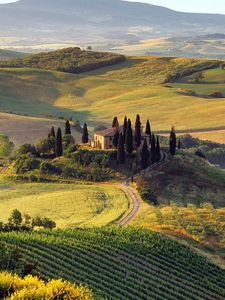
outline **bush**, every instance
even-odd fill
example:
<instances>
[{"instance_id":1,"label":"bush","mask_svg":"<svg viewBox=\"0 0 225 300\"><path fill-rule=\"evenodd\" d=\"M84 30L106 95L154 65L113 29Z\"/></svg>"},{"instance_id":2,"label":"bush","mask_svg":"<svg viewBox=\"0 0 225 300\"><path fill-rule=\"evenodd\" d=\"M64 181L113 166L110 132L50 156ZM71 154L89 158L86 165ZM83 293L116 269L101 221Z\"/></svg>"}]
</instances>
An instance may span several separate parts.
<instances>
[{"instance_id":1,"label":"bush","mask_svg":"<svg viewBox=\"0 0 225 300\"><path fill-rule=\"evenodd\" d=\"M223 96L221 92L216 91L212 93L211 92L210 96L216 98L223 98Z\"/></svg>"},{"instance_id":2,"label":"bush","mask_svg":"<svg viewBox=\"0 0 225 300\"><path fill-rule=\"evenodd\" d=\"M44 218L37 217L32 220L32 227L42 227L46 229L52 229L56 227L56 223L50 219L45 217L46 218Z\"/></svg>"},{"instance_id":3,"label":"bush","mask_svg":"<svg viewBox=\"0 0 225 300\"><path fill-rule=\"evenodd\" d=\"M12 152L14 148L14 146L13 142L10 141L8 137L4 135L0 135L0 156L7 156L11 155Z\"/></svg>"},{"instance_id":4,"label":"bush","mask_svg":"<svg viewBox=\"0 0 225 300\"><path fill-rule=\"evenodd\" d=\"M40 165L40 160L33 157L26 156L22 156L18 158L17 158L14 165L15 171L18 174L22 174L28 172L32 170L39 169Z\"/></svg>"},{"instance_id":5,"label":"bush","mask_svg":"<svg viewBox=\"0 0 225 300\"><path fill-rule=\"evenodd\" d=\"M86 287L81 285L77 286L71 283L64 281L60 279L56 280L56 279L49 281L46 283L38 278L30 275L26 276L22 279L17 275L10 274L6 272L2 272L0 275L0 298L3 299L8 296L11 300L28 299L46 299L50 300L61 299L70 299L89 300L93 300L92 292Z\"/></svg>"},{"instance_id":6,"label":"bush","mask_svg":"<svg viewBox=\"0 0 225 300\"><path fill-rule=\"evenodd\" d=\"M17 153L19 155L23 155L30 154L35 156L36 154L37 156L37 151L35 146L30 144L25 144L23 145L22 145L18 148Z\"/></svg>"},{"instance_id":7,"label":"bush","mask_svg":"<svg viewBox=\"0 0 225 300\"><path fill-rule=\"evenodd\" d=\"M37 152L38 150L39 154L42 154L47 155L54 154L55 152L56 141L54 137L49 137L44 139L43 139L38 142L37 147Z\"/></svg>"},{"instance_id":8,"label":"bush","mask_svg":"<svg viewBox=\"0 0 225 300\"><path fill-rule=\"evenodd\" d=\"M145 179L139 178L137 181L137 188L142 199L154 205L157 205L158 203L157 197L154 194L154 193L149 185L149 183L144 180Z\"/></svg>"},{"instance_id":9,"label":"bush","mask_svg":"<svg viewBox=\"0 0 225 300\"><path fill-rule=\"evenodd\" d=\"M199 150L195 151L195 155L200 157L201 158L206 159L206 156L201 150L197 149Z\"/></svg>"},{"instance_id":10,"label":"bush","mask_svg":"<svg viewBox=\"0 0 225 300\"><path fill-rule=\"evenodd\" d=\"M42 162L40 166L40 170L42 173L49 174L55 174L60 175L62 172L61 168L59 168L59 167L47 162Z\"/></svg>"}]
</instances>

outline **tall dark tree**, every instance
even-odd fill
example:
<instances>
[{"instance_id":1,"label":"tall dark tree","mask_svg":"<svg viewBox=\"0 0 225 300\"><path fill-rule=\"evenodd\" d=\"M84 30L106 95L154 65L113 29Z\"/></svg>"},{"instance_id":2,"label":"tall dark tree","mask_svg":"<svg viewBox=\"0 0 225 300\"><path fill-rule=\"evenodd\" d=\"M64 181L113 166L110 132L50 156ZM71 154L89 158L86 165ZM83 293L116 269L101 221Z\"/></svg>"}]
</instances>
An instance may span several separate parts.
<instances>
[{"instance_id":1,"label":"tall dark tree","mask_svg":"<svg viewBox=\"0 0 225 300\"><path fill-rule=\"evenodd\" d=\"M151 127L150 122L148 119L146 123L146 128L145 133L149 135L149 143L151 143L151 136L152 138Z\"/></svg>"},{"instance_id":2,"label":"tall dark tree","mask_svg":"<svg viewBox=\"0 0 225 300\"><path fill-rule=\"evenodd\" d=\"M153 165L156 161L156 142L154 134L152 134L151 145L151 161Z\"/></svg>"},{"instance_id":3,"label":"tall dark tree","mask_svg":"<svg viewBox=\"0 0 225 300\"><path fill-rule=\"evenodd\" d=\"M145 169L149 166L149 153L148 148L147 141L145 138L144 143L142 149L141 155L142 157L142 168Z\"/></svg>"},{"instance_id":4,"label":"tall dark tree","mask_svg":"<svg viewBox=\"0 0 225 300\"><path fill-rule=\"evenodd\" d=\"M89 139L89 135L87 125L85 122L83 129L82 139L82 143L88 143Z\"/></svg>"},{"instance_id":5,"label":"tall dark tree","mask_svg":"<svg viewBox=\"0 0 225 300\"><path fill-rule=\"evenodd\" d=\"M118 128L119 126L118 118L116 117L114 117L112 124L112 128L116 128L114 127Z\"/></svg>"},{"instance_id":6,"label":"tall dark tree","mask_svg":"<svg viewBox=\"0 0 225 300\"><path fill-rule=\"evenodd\" d=\"M67 120L65 124L65 135L71 135L71 129L70 122Z\"/></svg>"},{"instance_id":7,"label":"tall dark tree","mask_svg":"<svg viewBox=\"0 0 225 300\"><path fill-rule=\"evenodd\" d=\"M170 154L174 156L176 153L177 141L175 129L176 128L172 127L170 135Z\"/></svg>"},{"instance_id":8,"label":"tall dark tree","mask_svg":"<svg viewBox=\"0 0 225 300\"><path fill-rule=\"evenodd\" d=\"M120 129L116 128L113 138L113 144L116 149L118 147L119 137L119 130Z\"/></svg>"},{"instance_id":9,"label":"tall dark tree","mask_svg":"<svg viewBox=\"0 0 225 300\"><path fill-rule=\"evenodd\" d=\"M63 152L62 139L62 133L61 128L58 128L56 138L56 144L55 153L56 157L58 157L62 156Z\"/></svg>"},{"instance_id":10,"label":"tall dark tree","mask_svg":"<svg viewBox=\"0 0 225 300\"><path fill-rule=\"evenodd\" d=\"M127 124L128 120L127 122L127 118L126 115L124 119L123 130L123 135L126 136Z\"/></svg>"},{"instance_id":11,"label":"tall dark tree","mask_svg":"<svg viewBox=\"0 0 225 300\"><path fill-rule=\"evenodd\" d=\"M126 152L131 156L133 151L133 134L131 121L132 120L128 119L126 130L125 141Z\"/></svg>"},{"instance_id":12,"label":"tall dark tree","mask_svg":"<svg viewBox=\"0 0 225 300\"><path fill-rule=\"evenodd\" d=\"M161 152L160 145L159 136L157 136L156 149L156 160L157 162L160 161L161 156Z\"/></svg>"},{"instance_id":13,"label":"tall dark tree","mask_svg":"<svg viewBox=\"0 0 225 300\"><path fill-rule=\"evenodd\" d=\"M178 143L178 148L180 151L181 147L181 140L179 138Z\"/></svg>"},{"instance_id":14,"label":"tall dark tree","mask_svg":"<svg viewBox=\"0 0 225 300\"><path fill-rule=\"evenodd\" d=\"M51 128L48 135L49 139L51 137L55 138L56 136L54 127L51 127Z\"/></svg>"},{"instance_id":15,"label":"tall dark tree","mask_svg":"<svg viewBox=\"0 0 225 300\"><path fill-rule=\"evenodd\" d=\"M141 116L137 115L135 125L134 141L137 148L139 148L141 144L141 124L140 117Z\"/></svg>"},{"instance_id":16,"label":"tall dark tree","mask_svg":"<svg viewBox=\"0 0 225 300\"><path fill-rule=\"evenodd\" d=\"M125 150L124 145L124 138L122 133L120 133L119 138L117 152L117 160L119 164L124 164L126 160Z\"/></svg>"}]
</instances>

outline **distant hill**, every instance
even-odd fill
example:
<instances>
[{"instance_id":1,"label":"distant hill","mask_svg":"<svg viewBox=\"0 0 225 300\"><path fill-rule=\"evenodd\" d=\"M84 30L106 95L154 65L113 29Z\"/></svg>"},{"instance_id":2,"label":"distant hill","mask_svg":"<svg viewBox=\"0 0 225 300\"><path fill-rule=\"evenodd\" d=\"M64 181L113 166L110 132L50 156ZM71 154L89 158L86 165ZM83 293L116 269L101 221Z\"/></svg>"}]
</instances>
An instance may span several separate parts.
<instances>
[{"instance_id":1,"label":"distant hill","mask_svg":"<svg viewBox=\"0 0 225 300\"><path fill-rule=\"evenodd\" d=\"M49 70L53 70L67 72L76 74L89 71L123 62L125 61L125 56L111 53L101 52L84 51L77 47L78 48L69 48L50 52L46 53L42 53L28 56L24 58L18 58L10 60L6 62L0 63L0 66L27 68L37 68Z\"/></svg>"},{"instance_id":2,"label":"distant hill","mask_svg":"<svg viewBox=\"0 0 225 300\"><path fill-rule=\"evenodd\" d=\"M25 56L26 54L24 53L13 51L0 49L0 60L7 60L13 58L20 58Z\"/></svg>"},{"instance_id":3,"label":"distant hill","mask_svg":"<svg viewBox=\"0 0 225 300\"><path fill-rule=\"evenodd\" d=\"M142 3L117 0L38 0L21 0L14 3L0 5L0 34L7 36L19 36L17 44L30 45L39 41L38 43L74 41L79 44L83 45L92 44L105 45L113 43L128 42L137 41L141 39L148 39L153 37L190 36L204 34L211 34L223 32L225 20L225 15L188 13L177 12L163 7Z\"/></svg>"}]
</instances>

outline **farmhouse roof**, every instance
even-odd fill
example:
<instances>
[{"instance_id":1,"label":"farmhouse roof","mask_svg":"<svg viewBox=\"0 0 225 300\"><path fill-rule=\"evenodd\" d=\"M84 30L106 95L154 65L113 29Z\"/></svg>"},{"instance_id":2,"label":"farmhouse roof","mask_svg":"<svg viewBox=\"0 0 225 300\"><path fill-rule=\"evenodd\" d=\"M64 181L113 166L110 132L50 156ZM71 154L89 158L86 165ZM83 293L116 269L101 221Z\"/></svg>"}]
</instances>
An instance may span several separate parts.
<instances>
[{"instance_id":1,"label":"farmhouse roof","mask_svg":"<svg viewBox=\"0 0 225 300\"><path fill-rule=\"evenodd\" d=\"M95 132L95 135L97 135L105 137L113 137L116 131L116 127L112 128L110 128ZM142 133L142 137L147 138L149 137L149 135L143 132ZM119 132L122 132L123 128L123 125L119 127Z\"/></svg>"},{"instance_id":2,"label":"farmhouse roof","mask_svg":"<svg viewBox=\"0 0 225 300\"><path fill-rule=\"evenodd\" d=\"M97 135L105 137L113 137L116 131L116 127L112 128L105 129L94 133L96 134L94 135ZM124 126L120 126L119 129L120 133L122 131L123 127Z\"/></svg>"}]
</instances>

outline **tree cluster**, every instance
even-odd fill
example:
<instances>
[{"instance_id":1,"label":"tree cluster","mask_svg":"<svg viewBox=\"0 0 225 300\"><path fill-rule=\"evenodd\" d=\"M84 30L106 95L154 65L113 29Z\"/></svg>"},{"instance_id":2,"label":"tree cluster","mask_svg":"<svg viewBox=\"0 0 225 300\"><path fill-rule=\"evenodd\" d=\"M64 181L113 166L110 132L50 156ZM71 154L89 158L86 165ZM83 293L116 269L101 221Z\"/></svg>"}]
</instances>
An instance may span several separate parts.
<instances>
[{"instance_id":1,"label":"tree cluster","mask_svg":"<svg viewBox=\"0 0 225 300\"><path fill-rule=\"evenodd\" d=\"M22 214L19 210L15 209L14 209L11 214L8 220L8 222L4 224L5 223L0 222L0 232L24 231L31 231L36 227L41 227L45 229L52 229L56 227L56 223L52 220L48 218L44 217L45 218L36 217L38 218L31 218L31 216L27 214Z\"/></svg>"},{"instance_id":2,"label":"tree cluster","mask_svg":"<svg viewBox=\"0 0 225 300\"><path fill-rule=\"evenodd\" d=\"M69 121L67 120L65 124L65 128L64 135L62 135L62 129L58 128L56 132L54 127L50 128L50 129L46 138L42 139L37 143L36 147L33 145L29 144L25 144L19 147L17 151L17 156L31 155L36 157L53 158L62 156L64 152L73 152L77 149L75 144L75 140L71 133L71 126Z\"/></svg>"},{"instance_id":3,"label":"tree cluster","mask_svg":"<svg viewBox=\"0 0 225 300\"><path fill-rule=\"evenodd\" d=\"M71 73L77 74L116 64L120 63L125 61L125 56L117 54L104 52L97 52L81 50L80 48L76 47L72 48L61 49L56 51L52 51L47 53L41 53L27 56L23 58L17 58L2 62L0 64L1 67L26 68L38 68L48 70L52 70Z\"/></svg>"},{"instance_id":4,"label":"tree cluster","mask_svg":"<svg viewBox=\"0 0 225 300\"><path fill-rule=\"evenodd\" d=\"M132 169L133 157L138 158L139 154L141 157L141 165L143 169L147 168L151 163L153 164L160 160L161 154L159 137L155 138L154 134L151 130L151 126L149 120L147 120L145 130L145 136L148 136L143 139L141 120L140 115L137 115L136 118L134 129L132 128L132 124L130 119L125 116L122 126L120 128L119 122L117 117L114 117L112 124L112 128L114 128L115 134L114 132L113 143L114 146L117 150L117 160L119 164L125 164L127 157L131 162L131 167Z\"/></svg>"}]
</instances>

